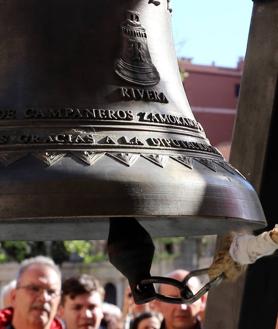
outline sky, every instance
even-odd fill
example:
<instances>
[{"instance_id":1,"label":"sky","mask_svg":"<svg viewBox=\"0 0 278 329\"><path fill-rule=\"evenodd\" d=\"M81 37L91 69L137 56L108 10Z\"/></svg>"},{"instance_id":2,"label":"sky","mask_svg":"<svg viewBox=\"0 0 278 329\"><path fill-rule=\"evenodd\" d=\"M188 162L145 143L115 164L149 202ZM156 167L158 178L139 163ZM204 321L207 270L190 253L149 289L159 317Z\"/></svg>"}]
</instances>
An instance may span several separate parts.
<instances>
[{"instance_id":1,"label":"sky","mask_svg":"<svg viewBox=\"0 0 278 329\"><path fill-rule=\"evenodd\" d=\"M214 62L216 66L232 67L236 67L237 63L239 57L244 57L246 51L248 35L253 4L252 0L171 0L171 6L173 10L172 15L173 33L177 56L182 57L192 58L192 62L196 64L206 64L210 65Z\"/></svg>"}]
</instances>

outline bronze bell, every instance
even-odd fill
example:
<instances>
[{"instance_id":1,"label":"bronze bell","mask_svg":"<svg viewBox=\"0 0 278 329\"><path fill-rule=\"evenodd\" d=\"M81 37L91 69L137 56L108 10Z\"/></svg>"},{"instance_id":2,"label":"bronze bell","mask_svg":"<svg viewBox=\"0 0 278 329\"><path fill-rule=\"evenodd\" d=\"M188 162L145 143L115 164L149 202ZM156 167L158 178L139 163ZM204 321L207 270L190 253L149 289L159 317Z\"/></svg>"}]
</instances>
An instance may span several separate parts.
<instances>
[{"instance_id":1,"label":"bronze bell","mask_svg":"<svg viewBox=\"0 0 278 329\"><path fill-rule=\"evenodd\" d=\"M50 240L55 239L107 239L109 219L114 217L135 218L154 236L174 236L216 234L245 227L252 230L265 225L264 215L256 193L244 177L225 161L217 149L211 146L200 124L195 120L183 90L172 40L169 1L127 0L85 0L78 2L71 0L8 0L0 3L0 162L1 166L0 227L0 239Z\"/></svg>"}]
</instances>

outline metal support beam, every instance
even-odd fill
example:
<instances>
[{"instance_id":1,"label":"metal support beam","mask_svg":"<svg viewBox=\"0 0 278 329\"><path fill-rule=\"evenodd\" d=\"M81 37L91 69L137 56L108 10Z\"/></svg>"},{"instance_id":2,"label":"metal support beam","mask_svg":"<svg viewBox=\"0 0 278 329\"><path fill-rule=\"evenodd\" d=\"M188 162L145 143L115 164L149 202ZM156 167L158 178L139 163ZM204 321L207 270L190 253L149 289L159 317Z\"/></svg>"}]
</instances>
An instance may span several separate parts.
<instances>
[{"instance_id":1,"label":"metal support beam","mask_svg":"<svg viewBox=\"0 0 278 329\"><path fill-rule=\"evenodd\" d=\"M259 194L268 222L268 227L273 227L278 218L277 188L278 184L278 151L277 147L278 133L278 90L277 86L278 68L278 0L270 1L254 1L254 5L251 23L243 77L242 78L240 96L232 146L230 162L245 175L247 179L251 182ZM248 328L257 329L274 329L278 307L277 295L278 289L278 257L274 255L260 260L248 268L246 276L234 283L222 285L210 293L208 301L206 329L224 328L229 329L244 329ZM259 310L259 316L255 315L256 310Z\"/></svg>"}]
</instances>

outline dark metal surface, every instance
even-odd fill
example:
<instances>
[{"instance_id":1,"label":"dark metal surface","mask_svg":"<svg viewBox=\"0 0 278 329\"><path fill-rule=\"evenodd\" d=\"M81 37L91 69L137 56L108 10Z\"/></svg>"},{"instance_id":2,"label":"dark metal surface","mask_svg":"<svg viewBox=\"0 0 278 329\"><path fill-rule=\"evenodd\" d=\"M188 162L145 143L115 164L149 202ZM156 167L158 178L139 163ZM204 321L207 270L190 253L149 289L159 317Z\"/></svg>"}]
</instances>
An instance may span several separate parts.
<instances>
[{"instance_id":1,"label":"dark metal surface","mask_svg":"<svg viewBox=\"0 0 278 329\"><path fill-rule=\"evenodd\" d=\"M110 220L110 227L107 248L110 262L127 278L132 292L135 303L140 304L148 302L154 299L155 295L155 290L152 283L140 284L141 281L147 278L150 278L150 272L155 248L152 240L148 232L133 218L121 218L115 219L116 218Z\"/></svg>"},{"instance_id":2,"label":"dark metal surface","mask_svg":"<svg viewBox=\"0 0 278 329\"><path fill-rule=\"evenodd\" d=\"M77 4L74 0L48 0L43 2L36 0L12 0L0 2L0 180L1 184L0 201L0 239L74 239L78 238L107 239L109 217L135 217L155 236L165 235L170 236L198 234L212 234L245 227L252 230L265 225L263 212L256 194L250 184L232 167L226 162L218 151L210 145L200 124L195 121L187 101L180 78L172 40L169 1L128 0L124 1L105 0L83 1Z\"/></svg>"}]
</instances>

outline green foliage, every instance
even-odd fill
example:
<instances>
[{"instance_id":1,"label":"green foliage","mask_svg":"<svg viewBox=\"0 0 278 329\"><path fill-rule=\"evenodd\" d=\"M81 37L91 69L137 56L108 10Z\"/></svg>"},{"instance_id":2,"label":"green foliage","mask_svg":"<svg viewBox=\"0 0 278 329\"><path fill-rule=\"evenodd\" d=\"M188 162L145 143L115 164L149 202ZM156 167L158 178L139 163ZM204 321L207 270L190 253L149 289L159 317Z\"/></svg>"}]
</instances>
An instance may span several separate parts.
<instances>
[{"instance_id":1,"label":"green foliage","mask_svg":"<svg viewBox=\"0 0 278 329\"><path fill-rule=\"evenodd\" d=\"M13 261L20 262L27 258L39 255L46 255L51 257L57 264L61 264L66 261L73 261L88 264L100 262L108 260L106 249L106 243L97 241L77 240L72 240L70 241L4 241L0 242L0 263ZM179 252L177 246L182 242L184 238L159 238L154 241L156 247L154 260L156 261L175 258L179 256Z\"/></svg>"},{"instance_id":2,"label":"green foliage","mask_svg":"<svg viewBox=\"0 0 278 329\"><path fill-rule=\"evenodd\" d=\"M107 259L107 257L104 250L101 250L97 251L96 249L96 245L93 241L77 240L73 240L71 241L64 241L65 248L69 254L75 254L79 256L83 261L83 263L88 264L103 261Z\"/></svg>"},{"instance_id":3,"label":"green foliage","mask_svg":"<svg viewBox=\"0 0 278 329\"><path fill-rule=\"evenodd\" d=\"M65 248L69 255L77 255L79 259L83 261L86 265L87 264L90 262L91 250L91 244L89 241L81 240L74 240L70 241L64 241Z\"/></svg>"},{"instance_id":4,"label":"green foliage","mask_svg":"<svg viewBox=\"0 0 278 329\"><path fill-rule=\"evenodd\" d=\"M74 240L70 241L64 241L65 249L66 249L68 253L76 253L81 257L83 258L90 252L91 246L89 241L81 240Z\"/></svg>"},{"instance_id":5,"label":"green foliage","mask_svg":"<svg viewBox=\"0 0 278 329\"><path fill-rule=\"evenodd\" d=\"M97 243L93 241L88 241L82 240L78 241L74 241L5 241L0 242L0 263L10 262L13 261L20 262L25 259L39 255L46 255L51 257L58 264L69 261L73 255L79 261L86 264L107 260L105 248L96 248Z\"/></svg>"},{"instance_id":6,"label":"green foliage","mask_svg":"<svg viewBox=\"0 0 278 329\"><path fill-rule=\"evenodd\" d=\"M4 263L7 262L7 257L5 251L4 252L2 248L0 251L0 263Z\"/></svg>"},{"instance_id":7,"label":"green foliage","mask_svg":"<svg viewBox=\"0 0 278 329\"><path fill-rule=\"evenodd\" d=\"M21 262L29 253L30 249L27 242L25 241L5 241L1 242L1 253L0 260L1 262L8 261L14 261Z\"/></svg>"}]
</instances>

